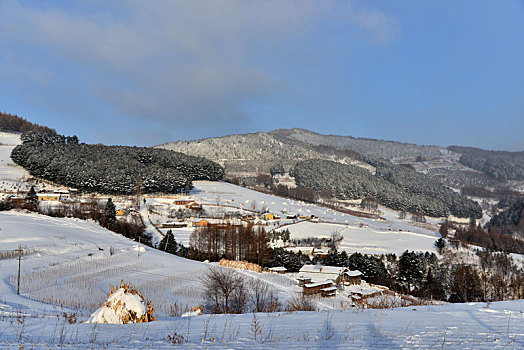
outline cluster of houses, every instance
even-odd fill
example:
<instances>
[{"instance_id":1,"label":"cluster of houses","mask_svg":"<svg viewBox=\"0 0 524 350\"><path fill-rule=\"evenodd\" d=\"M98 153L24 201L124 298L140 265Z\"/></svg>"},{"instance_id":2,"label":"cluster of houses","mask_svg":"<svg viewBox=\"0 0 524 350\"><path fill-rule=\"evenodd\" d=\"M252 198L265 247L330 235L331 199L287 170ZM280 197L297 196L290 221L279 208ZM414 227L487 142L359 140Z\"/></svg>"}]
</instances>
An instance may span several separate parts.
<instances>
[{"instance_id":1,"label":"cluster of houses","mask_svg":"<svg viewBox=\"0 0 524 350\"><path fill-rule=\"evenodd\" d=\"M60 201L69 200L73 194L77 193L77 189L72 188L68 188L62 187L64 188L59 188L52 191L48 191L44 192L42 191L38 193L37 194L39 201Z\"/></svg>"},{"instance_id":2,"label":"cluster of houses","mask_svg":"<svg viewBox=\"0 0 524 350\"><path fill-rule=\"evenodd\" d=\"M79 191L74 188L66 188L64 187L53 190L45 191L47 190L42 190L37 193L38 201L66 201L70 199L72 195L74 195ZM11 195L7 196L7 200L14 204L20 203L24 203L25 199L25 195L19 196L21 195Z\"/></svg>"},{"instance_id":3,"label":"cluster of houses","mask_svg":"<svg viewBox=\"0 0 524 350\"><path fill-rule=\"evenodd\" d=\"M346 267L327 266L319 265L304 265L299 272L300 276L298 281L299 285L303 287L303 294L306 295L320 294L324 297L328 297L335 296L337 292L337 287L334 285L356 285L361 284L362 273L357 270L350 270Z\"/></svg>"},{"instance_id":4,"label":"cluster of houses","mask_svg":"<svg viewBox=\"0 0 524 350\"><path fill-rule=\"evenodd\" d=\"M319 294L323 297L331 297L337 295L337 285L360 285L362 280L362 273L357 270L350 270L346 267L326 266L318 264L316 265L305 265L299 270L298 285L302 287L304 295L312 295ZM273 267L268 269L271 272L283 274L287 271L284 267Z\"/></svg>"}]
</instances>

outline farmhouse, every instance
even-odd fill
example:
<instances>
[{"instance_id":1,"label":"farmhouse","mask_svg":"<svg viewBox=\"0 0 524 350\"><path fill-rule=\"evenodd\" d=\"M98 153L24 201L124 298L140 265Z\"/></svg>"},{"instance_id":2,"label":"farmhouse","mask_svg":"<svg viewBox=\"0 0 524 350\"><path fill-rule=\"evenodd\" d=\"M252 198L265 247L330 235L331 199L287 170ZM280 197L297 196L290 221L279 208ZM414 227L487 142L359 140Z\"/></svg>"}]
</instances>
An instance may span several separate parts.
<instances>
[{"instance_id":1,"label":"farmhouse","mask_svg":"<svg viewBox=\"0 0 524 350\"><path fill-rule=\"evenodd\" d=\"M361 284L361 279L362 273L357 270L352 271L345 267L325 266L318 264L316 265L304 265L299 271L301 277L306 277L314 279L328 279L336 283L345 282L352 284Z\"/></svg>"},{"instance_id":2,"label":"farmhouse","mask_svg":"<svg viewBox=\"0 0 524 350\"><path fill-rule=\"evenodd\" d=\"M329 280L325 280L317 282L306 284L303 285L303 294L306 295L311 295L320 293L322 289L331 287L333 286L333 282Z\"/></svg>"}]
</instances>

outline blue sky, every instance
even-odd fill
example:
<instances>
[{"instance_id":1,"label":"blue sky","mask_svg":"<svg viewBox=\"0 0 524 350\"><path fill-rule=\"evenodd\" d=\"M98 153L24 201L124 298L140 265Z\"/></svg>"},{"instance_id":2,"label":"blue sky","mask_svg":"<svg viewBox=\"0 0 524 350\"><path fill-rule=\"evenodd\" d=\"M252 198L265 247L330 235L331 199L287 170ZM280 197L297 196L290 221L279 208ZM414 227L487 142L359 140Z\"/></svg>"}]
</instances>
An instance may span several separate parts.
<instances>
[{"instance_id":1,"label":"blue sky","mask_svg":"<svg viewBox=\"0 0 524 350\"><path fill-rule=\"evenodd\" d=\"M0 109L55 128L62 134L77 134L82 141L91 143L153 145L171 141L295 127L307 128L317 132L438 145L469 145L489 149L524 150L524 1L358 1L274 0L260 1L238 0L210 1L16 1L0 0Z\"/></svg>"}]
</instances>

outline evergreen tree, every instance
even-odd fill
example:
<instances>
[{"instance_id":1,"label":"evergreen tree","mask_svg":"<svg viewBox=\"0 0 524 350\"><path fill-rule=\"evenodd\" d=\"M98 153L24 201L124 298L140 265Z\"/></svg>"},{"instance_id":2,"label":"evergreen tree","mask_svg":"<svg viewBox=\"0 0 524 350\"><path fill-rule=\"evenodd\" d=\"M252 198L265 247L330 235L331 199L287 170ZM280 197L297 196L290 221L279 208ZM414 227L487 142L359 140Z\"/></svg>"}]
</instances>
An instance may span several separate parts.
<instances>
[{"instance_id":1,"label":"evergreen tree","mask_svg":"<svg viewBox=\"0 0 524 350\"><path fill-rule=\"evenodd\" d=\"M440 233L442 238L447 238L447 237L449 233L449 224L446 219L446 221L442 223L439 229L439 233Z\"/></svg>"},{"instance_id":2,"label":"evergreen tree","mask_svg":"<svg viewBox=\"0 0 524 350\"><path fill-rule=\"evenodd\" d=\"M413 252L405 251L400 258L398 264L398 268L397 277L400 282L404 284L408 291L411 291L412 288L420 285L423 280L424 276L424 264L422 260L419 255Z\"/></svg>"},{"instance_id":3,"label":"evergreen tree","mask_svg":"<svg viewBox=\"0 0 524 350\"><path fill-rule=\"evenodd\" d=\"M444 286L440 284L438 280L434 276L431 268L429 268L426 278L421 288L420 295L426 298L430 298L440 300L444 300L445 294Z\"/></svg>"},{"instance_id":4,"label":"evergreen tree","mask_svg":"<svg viewBox=\"0 0 524 350\"><path fill-rule=\"evenodd\" d=\"M103 213L103 226L109 227L115 223L116 221L116 207L111 198L110 197L106 203Z\"/></svg>"},{"instance_id":5,"label":"evergreen tree","mask_svg":"<svg viewBox=\"0 0 524 350\"><path fill-rule=\"evenodd\" d=\"M446 242L443 238L439 238L435 243L435 246L438 250L440 254L442 251L446 246Z\"/></svg>"},{"instance_id":6,"label":"evergreen tree","mask_svg":"<svg viewBox=\"0 0 524 350\"><path fill-rule=\"evenodd\" d=\"M177 254L178 246L178 245L171 230L168 230L166 234L160 242L158 248L159 249L172 254Z\"/></svg>"},{"instance_id":7,"label":"evergreen tree","mask_svg":"<svg viewBox=\"0 0 524 350\"><path fill-rule=\"evenodd\" d=\"M37 211L39 206L39 204L38 197L34 188L34 186L31 186L31 187L27 194L25 198L25 201L26 209L33 211Z\"/></svg>"}]
</instances>

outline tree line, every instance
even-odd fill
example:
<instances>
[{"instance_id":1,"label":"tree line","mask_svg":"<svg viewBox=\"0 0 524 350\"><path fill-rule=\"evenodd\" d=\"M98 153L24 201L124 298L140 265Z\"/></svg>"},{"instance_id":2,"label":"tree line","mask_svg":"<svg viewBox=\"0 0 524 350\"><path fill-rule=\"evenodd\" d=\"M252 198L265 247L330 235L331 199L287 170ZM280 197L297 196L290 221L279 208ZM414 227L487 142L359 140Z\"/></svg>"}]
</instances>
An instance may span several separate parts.
<instances>
[{"instance_id":1,"label":"tree line","mask_svg":"<svg viewBox=\"0 0 524 350\"><path fill-rule=\"evenodd\" d=\"M190 256L195 259L200 260L218 261L223 258L230 260L245 260L263 266L267 265L271 258L271 250L269 246L269 238L267 233L263 227L256 228L252 225L233 225L228 223L217 225L212 225L197 228L190 234L190 246L192 250Z\"/></svg>"},{"instance_id":2,"label":"tree line","mask_svg":"<svg viewBox=\"0 0 524 350\"><path fill-rule=\"evenodd\" d=\"M62 135L55 135L33 132L28 132L21 135L22 143L13 149L11 157L15 163L27 169L31 175L60 184L76 188L80 191L130 195L137 192L146 193L176 193L191 190L192 180L221 180L224 174L223 168L216 163L200 157L188 156L184 154L166 150L141 147L90 145L79 142L76 136L67 137Z\"/></svg>"},{"instance_id":3,"label":"tree line","mask_svg":"<svg viewBox=\"0 0 524 350\"><path fill-rule=\"evenodd\" d=\"M26 119L16 115L0 112L0 131L14 132L18 132L23 133L23 132L32 131L45 133L50 134L56 134L56 130L54 129L27 121Z\"/></svg>"}]
</instances>

